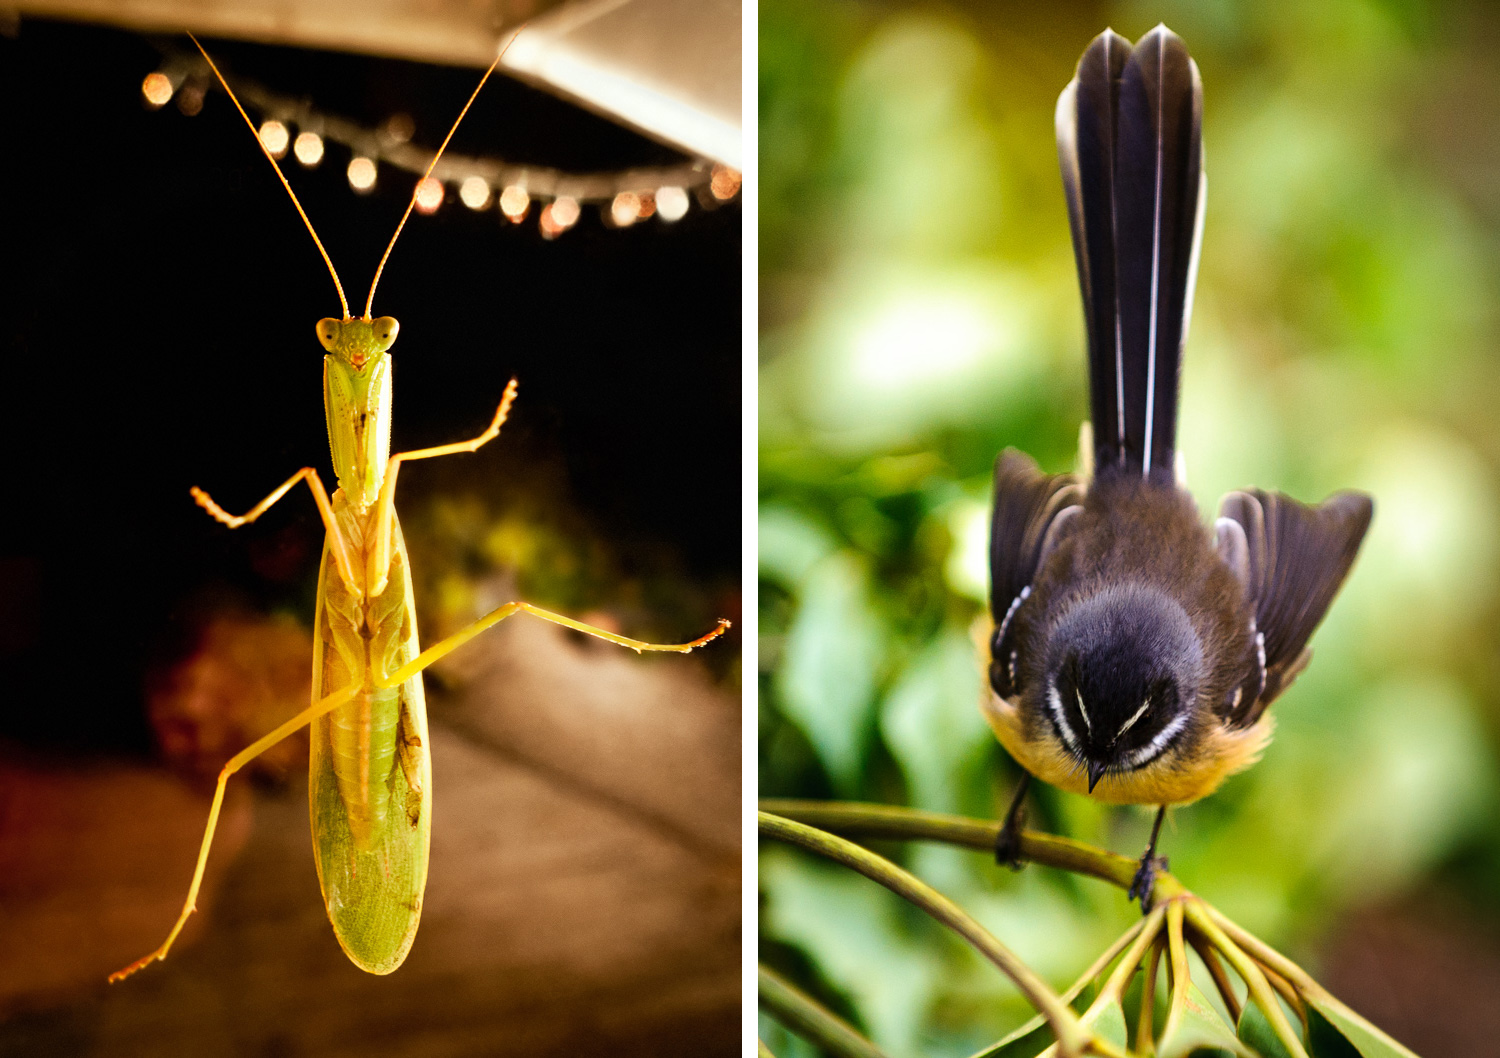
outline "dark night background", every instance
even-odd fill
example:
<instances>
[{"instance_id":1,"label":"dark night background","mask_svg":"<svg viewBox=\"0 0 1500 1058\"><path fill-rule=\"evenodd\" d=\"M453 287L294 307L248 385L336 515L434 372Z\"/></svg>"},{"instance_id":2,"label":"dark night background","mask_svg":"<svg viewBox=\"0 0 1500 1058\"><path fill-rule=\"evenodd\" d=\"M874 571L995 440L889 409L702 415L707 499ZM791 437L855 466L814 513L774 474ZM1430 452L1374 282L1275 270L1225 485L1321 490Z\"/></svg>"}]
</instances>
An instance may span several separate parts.
<instances>
[{"instance_id":1,"label":"dark night background","mask_svg":"<svg viewBox=\"0 0 1500 1058\"><path fill-rule=\"evenodd\" d=\"M317 890L307 812L305 739L288 739L231 782L197 910L168 959L116 986L104 977L159 942L180 907L216 772L226 758L306 702L321 520L300 484L255 524L229 531L192 504L193 484L239 513L309 463L332 489L315 322L340 310L325 267L250 132L217 89L196 117L143 104L141 80L189 41L25 19L0 35L0 439L8 456L0 514L0 944L0 1054L198 1055L737 1054L741 1023L739 630L693 657L637 655L534 620L508 621L434 667L426 678L436 788L422 930L403 969L387 978L359 973L339 951ZM553 242L539 232L536 201L522 225L462 206L453 187L439 213L410 220L377 290L374 314L396 316L393 451L471 438L488 424L509 377L521 392L501 435L478 453L421 461L404 470L398 495L424 644L515 597L645 638L679 643L739 615L741 552L741 206L697 197L682 220L607 229L595 204ZM419 146L435 148L475 85L480 71L205 40L225 72L371 129L404 112ZM538 90L492 77L451 144L454 153L589 174L691 160ZM358 196L347 183L348 149L330 142L320 169L283 164L333 259L355 313L417 177L382 164L374 194Z\"/></svg>"},{"instance_id":2,"label":"dark night background","mask_svg":"<svg viewBox=\"0 0 1500 1058\"><path fill-rule=\"evenodd\" d=\"M0 655L8 676L0 732L32 744L147 751L139 694L146 671L180 651L193 612L227 598L252 609L290 608L309 621L321 524L301 485L254 526L230 533L193 506L186 490L197 483L234 511L248 508L300 465L315 464L331 491L314 322L339 310L325 267L245 126L217 89L196 118L144 106L139 83L162 59L152 40L125 32L26 20L0 41L0 209L0 444L8 454L0 538ZM488 489L496 506L519 501L557 511L604 542L622 578L669 576L692 588L672 612L651 614L652 632L682 636L738 601L740 467L740 209L737 201L666 224L656 217L627 230L608 230L589 204L576 227L550 243L537 231L537 202L523 224L509 225L495 206L473 214L451 189L438 215L411 219L382 280L373 311L397 317L394 451L468 438L485 426L509 376L521 379L519 399L500 438L478 454L415 464L403 476L397 509L407 512L447 486ZM478 71L205 40L223 69L372 128L400 110L415 118L415 143L434 147L474 86ZM453 151L586 172L683 161L675 151L500 75L491 79L454 140ZM355 312L416 177L383 165L374 194L356 195L345 180L348 150L332 143L318 170L282 162L333 259ZM587 587L581 601L608 606L610 587Z\"/></svg>"}]
</instances>

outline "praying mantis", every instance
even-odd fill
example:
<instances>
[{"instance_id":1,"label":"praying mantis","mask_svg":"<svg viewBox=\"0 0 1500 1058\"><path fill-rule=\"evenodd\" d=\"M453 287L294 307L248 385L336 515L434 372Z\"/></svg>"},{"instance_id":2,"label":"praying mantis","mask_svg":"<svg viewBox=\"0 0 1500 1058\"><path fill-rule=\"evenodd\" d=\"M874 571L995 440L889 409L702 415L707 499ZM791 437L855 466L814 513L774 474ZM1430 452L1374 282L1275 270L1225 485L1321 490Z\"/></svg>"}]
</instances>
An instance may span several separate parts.
<instances>
[{"instance_id":1,"label":"praying mantis","mask_svg":"<svg viewBox=\"0 0 1500 1058\"><path fill-rule=\"evenodd\" d=\"M688 652L716 638L730 626L725 619L704 636L681 644L656 644L635 640L519 601L509 602L422 652L418 645L409 560L393 503L398 471L404 462L475 451L498 436L518 391L511 378L487 429L467 440L390 455L392 348L400 325L392 317L372 317L373 296L384 268L416 201L415 191L376 270L362 315L352 316L335 267L284 174L207 51L193 38L279 177L333 277L343 316L320 320L315 331L324 351L324 401L331 455L338 487L330 497L315 467L303 467L244 515L231 515L196 485L190 494L208 514L231 529L252 523L300 482L307 482L325 528L314 622L312 704L231 758L220 772L186 901L163 944L108 978L116 982L165 957L194 910L229 778L266 750L305 726L311 729L309 801L316 865L326 909L340 945L355 965L372 974L390 974L402 964L416 936L427 875L432 813L431 762L421 673L428 666L507 617L521 612L638 651ZM430 176L454 132L505 53L502 48L458 116L423 177Z\"/></svg>"}]
</instances>

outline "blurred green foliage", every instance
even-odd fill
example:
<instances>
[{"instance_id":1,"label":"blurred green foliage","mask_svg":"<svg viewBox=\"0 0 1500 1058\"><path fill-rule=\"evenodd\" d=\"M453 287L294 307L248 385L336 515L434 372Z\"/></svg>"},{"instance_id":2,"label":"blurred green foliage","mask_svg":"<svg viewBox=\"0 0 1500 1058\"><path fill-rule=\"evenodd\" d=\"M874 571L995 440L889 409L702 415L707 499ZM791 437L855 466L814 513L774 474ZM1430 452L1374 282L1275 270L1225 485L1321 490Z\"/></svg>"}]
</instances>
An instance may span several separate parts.
<instances>
[{"instance_id":1,"label":"blurred green foliage","mask_svg":"<svg viewBox=\"0 0 1500 1058\"><path fill-rule=\"evenodd\" d=\"M825 0L760 0L761 508L760 780L762 795L860 798L996 817L1017 774L976 710L984 682L971 628L984 611L990 467L1002 447L1018 446L1053 471L1070 468L1086 403L1081 312L1053 140L1054 103L1087 42L1108 24L1135 40L1160 19L1184 37L1204 76L1208 206L1196 306L1186 357L1180 434L1192 489L1206 515L1226 490L1257 484L1312 501L1349 486L1376 496L1376 520L1351 580L1313 641L1314 663L1275 708L1279 731L1263 762L1203 802L1174 812L1163 842L1178 877L1255 933L1305 959L1338 913L1430 887L1490 918L1500 883L1496 622L1500 615L1500 354L1500 123L1500 69L1487 49L1500 27L1490 7L1379 0L1088 5L904 4ZM1024 1020L1026 1011L996 973L884 891L783 848L762 847L762 954L896 1053L966 1054ZM1035 869L1014 876L952 849L893 850L1057 983L1071 978L1136 914L1115 891ZM1150 816L1043 790L1031 822L1136 855ZM808 1052L770 1026L762 1026L778 1056Z\"/></svg>"}]
</instances>

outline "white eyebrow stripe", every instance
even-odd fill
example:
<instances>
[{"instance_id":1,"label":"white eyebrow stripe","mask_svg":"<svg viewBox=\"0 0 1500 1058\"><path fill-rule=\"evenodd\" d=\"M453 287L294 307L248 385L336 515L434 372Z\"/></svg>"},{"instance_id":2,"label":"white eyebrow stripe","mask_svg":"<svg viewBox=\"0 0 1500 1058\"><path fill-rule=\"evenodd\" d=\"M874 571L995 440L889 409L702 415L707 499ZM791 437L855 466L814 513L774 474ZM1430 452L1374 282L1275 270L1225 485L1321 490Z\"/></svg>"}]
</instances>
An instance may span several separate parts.
<instances>
[{"instance_id":1,"label":"white eyebrow stripe","mask_svg":"<svg viewBox=\"0 0 1500 1058\"><path fill-rule=\"evenodd\" d=\"M1081 694L1081 690L1075 688L1075 693L1078 703L1080 713L1085 723L1086 728L1091 735L1092 729L1091 720L1087 713L1083 699Z\"/></svg>"},{"instance_id":2,"label":"white eyebrow stripe","mask_svg":"<svg viewBox=\"0 0 1500 1058\"><path fill-rule=\"evenodd\" d=\"M1161 754L1170 742L1186 725L1188 718L1186 713L1178 713L1147 745L1129 755L1127 762L1132 769L1142 767Z\"/></svg>"},{"instance_id":3,"label":"white eyebrow stripe","mask_svg":"<svg viewBox=\"0 0 1500 1058\"><path fill-rule=\"evenodd\" d=\"M1122 736L1127 731L1142 717L1149 707L1150 703L1149 695L1141 707L1120 727L1116 737Z\"/></svg>"},{"instance_id":4,"label":"white eyebrow stripe","mask_svg":"<svg viewBox=\"0 0 1500 1058\"><path fill-rule=\"evenodd\" d=\"M1068 748L1077 756L1082 757L1080 745L1076 735L1066 717L1056 684L1052 682L1049 686L1046 700L1053 721Z\"/></svg>"}]
</instances>

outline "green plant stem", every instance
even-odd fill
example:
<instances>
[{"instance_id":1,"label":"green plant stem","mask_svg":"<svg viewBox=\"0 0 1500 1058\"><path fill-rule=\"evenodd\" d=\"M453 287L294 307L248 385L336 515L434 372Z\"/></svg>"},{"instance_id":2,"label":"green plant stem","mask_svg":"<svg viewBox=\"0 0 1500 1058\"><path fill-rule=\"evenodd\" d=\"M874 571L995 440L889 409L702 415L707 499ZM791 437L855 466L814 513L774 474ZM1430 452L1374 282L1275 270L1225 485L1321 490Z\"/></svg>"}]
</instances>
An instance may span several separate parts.
<instances>
[{"instance_id":1,"label":"green plant stem","mask_svg":"<svg viewBox=\"0 0 1500 1058\"><path fill-rule=\"evenodd\" d=\"M1162 1033L1162 1039L1167 1040L1176 1032L1184 1014L1190 975L1183 936L1184 900L1176 900L1167 905L1167 920L1166 931L1168 946L1169 967L1172 981L1167 1017Z\"/></svg>"},{"instance_id":2,"label":"green plant stem","mask_svg":"<svg viewBox=\"0 0 1500 1058\"><path fill-rule=\"evenodd\" d=\"M1285 978L1301 991L1321 1000L1338 1002L1299 966L1239 926L1216 909L1205 904L1205 910L1209 918L1250 955Z\"/></svg>"},{"instance_id":3,"label":"green plant stem","mask_svg":"<svg viewBox=\"0 0 1500 1058\"><path fill-rule=\"evenodd\" d=\"M886 1058L885 1053L846 1022L774 971L762 964L759 968L758 992L760 1005L770 1014L788 1028L838 1058Z\"/></svg>"},{"instance_id":4,"label":"green plant stem","mask_svg":"<svg viewBox=\"0 0 1500 1058\"><path fill-rule=\"evenodd\" d=\"M1155 993L1159 965L1163 951L1162 941L1158 939L1152 946L1148 959L1141 995L1141 1003L1137 1019L1135 1048L1139 1054L1148 1055L1153 1052L1153 1028Z\"/></svg>"},{"instance_id":5,"label":"green plant stem","mask_svg":"<svg viewBox=\"0 0 1500 1058\"><path fill-rule=\"evenodd\" d=\"M1146 925L1146 917L1138 920L1123 934L1082 974L1062 997L1069 1004L1080 995L1086 986L1104 972L1120 953L1125 950Z\"/></svg>"},{"instance_id":6,"label":"green plant stem","mask_svg":"<svg viewBox=\"0 0 1500 1058\"><path fill-rule=\"evenodd\" d=\"M988 852L993 850L1001 824L895 806L862 803L771 799L760 802L763 810L841 835L865 838L935 841ZM1025 830L1020 836L1020 856L1023 860L1094 877L1128 890L1138 867L1137 861L1073 840ZM1162 871L1154 891L1157 904L1188 892L1172 875Z\"/></svg>"},{"instance_id":7,"label":"green plant stem","mask_svg":"<svg viewBox=\"0 0 1500 1058\"><path fill-rule=\"evenodd\" d=\"M763 836L790 843L855 870L901 896L959 934L1012 980L1035 1009L1045 1017L1057 1040L1060 1054L1078 1056L1089 1043L1098 1043L1073 1012L1034 971L949 898L891 862L839 836L763 810L759 812L759 830Z\"/></svg>"},{"instance_id":8,"label":"green plant stem","mask_svg":"<svg viewBox=\"0 0 1500 1058\"><path fill-rule=\"evenodd\" d=\"M1207 913L1205 903L1195 900L1186 910L1194 925L1217 950L1222 953L1246 983L1250 996L1266 1016L1276 1034L1292 1058L1307 1058L1307 1053L1301 1041L1292 1028L1266 978L1255 961L1230 938Z\"/></svg>"},{"instance_id":9,"label":"green plant stem","mask_svg":"<svg viewBox=\"0 0 1500 1058\"><path fill-rule=\"evenodd\" d=\"M1123 957L1081 1019L1090 1029L1111 1002L1119 1003L1129 979L1141 962L1148 948L1158 937L1165 915L1164 911L1159 905L1143 919L1142 927ZM1059 1046L1055 1044L1042 1052L1039 1058L1045 1058L1056 1051L1062 1053Z\"/></svg>"},{"instance_id":10,"label":"green plant stem","mask_svg":"<svg viewBox=\"0 0 1500 1058\"><path fill-rule=\"evenodd\" d=\"M1238 1025L1243 1009L1235 993L1232 982L1211 945L1195 930L1189 938L1192 945L1207 969L1224 1003L1232 1024Z\"/></svg>"}]
</instances>

